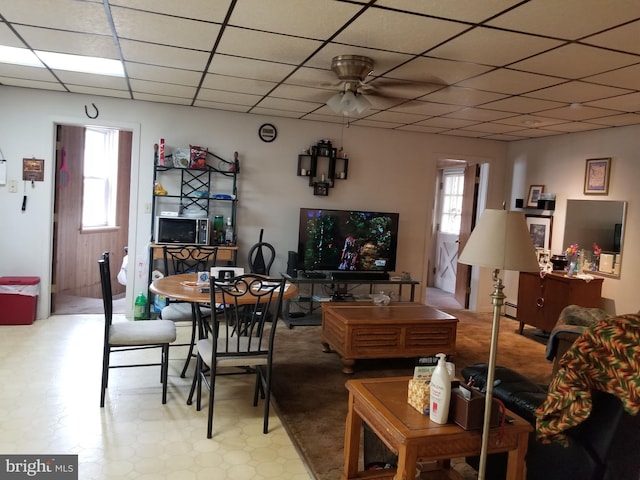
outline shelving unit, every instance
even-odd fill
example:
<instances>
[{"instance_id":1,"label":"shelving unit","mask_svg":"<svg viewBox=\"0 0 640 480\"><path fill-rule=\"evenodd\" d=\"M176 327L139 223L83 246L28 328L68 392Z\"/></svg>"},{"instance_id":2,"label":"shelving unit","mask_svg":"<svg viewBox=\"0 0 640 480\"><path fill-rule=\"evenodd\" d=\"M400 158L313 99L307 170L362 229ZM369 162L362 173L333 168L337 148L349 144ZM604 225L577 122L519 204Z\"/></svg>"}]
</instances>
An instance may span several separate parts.
<instances>
[{"instance_id":1,"label":"shelving unit","mask_svg":"<svg viewBox=\"0 0 640 480\"><path fill-rule=\"evenodd\" d=\"M175 215L184 215L191 211L195 217L201 211L210 221L210 244L218 246L217 261L218 265L237 265L237 251L236 240L238 235L237 224L237 180L239 169L237 153L233 161L227 161L210 152L207 153L217 162L215 166L208 164L202 169L194 169L174 165L170 156L165 159L170 164L159 165L157 159L154 163L153 186L151 209L151 231L149 249L149 263L148 280L150 285L154 270L161 270L160 266L162 258L162 244L155 243L155 219L164 212L171 212ZM234 231L234 239L230 244L217 242L217 237L214 232L214 216L221 216L223 220L221 230L224 235L227 216L231 218ZM158 193L156 187L159 181L162 185L164 192ZM147 314L149 314L152 296L148 295Z\"/></svg>"},{"instance_id":2,"label":"shelving unit","mask_svg":"<svg viewBox=\"0 0 640 480\"><path fill-rule=\"evenodd\" d=\"M319 195L324 196L328 195L329 189L334 187L335 180L346 180L348 176L348 167L349 159L344 156L337 157L337 149L332 146L331 142L319 142L317 145L310 147L307 153L298 154L297 175L300 176L308 177L309 186L314 188L314 195Z\"/></svg>"}]
</instances>

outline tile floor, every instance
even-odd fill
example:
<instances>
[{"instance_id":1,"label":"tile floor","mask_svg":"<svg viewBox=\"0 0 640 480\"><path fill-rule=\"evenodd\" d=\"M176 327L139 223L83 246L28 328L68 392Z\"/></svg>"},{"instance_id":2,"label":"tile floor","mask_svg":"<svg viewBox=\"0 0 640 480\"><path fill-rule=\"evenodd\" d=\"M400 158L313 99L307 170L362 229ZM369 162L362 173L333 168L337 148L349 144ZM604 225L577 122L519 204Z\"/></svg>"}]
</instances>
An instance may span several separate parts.
<instances>
[{"instance_id":1,"label":"tile floor","mask_svg":"<svg viewBox=\"0 0 640 480\"><path fill-rule=\"evenodd\" d=\"M227 376L219 380L214 414L214 438L206 439L206 408L199 412L185 403L191 381L179 376L186 354L186 347L174 347L170 353L168 402L162 406L158 367L137 368L112 370L105 408L99 406L103 327L103 315L59 315L24 326L0 326L0 432L0 454L79 454L79 480L125 480L280 479L307 480L311 477L273 409L270 418L270 433L262 434L262 404L252 407L254 377L250 375ZM179 341L189 339L190 327L178 326ZM188 376L193 372L193 361Z\"/></svg>"}]
</instances>

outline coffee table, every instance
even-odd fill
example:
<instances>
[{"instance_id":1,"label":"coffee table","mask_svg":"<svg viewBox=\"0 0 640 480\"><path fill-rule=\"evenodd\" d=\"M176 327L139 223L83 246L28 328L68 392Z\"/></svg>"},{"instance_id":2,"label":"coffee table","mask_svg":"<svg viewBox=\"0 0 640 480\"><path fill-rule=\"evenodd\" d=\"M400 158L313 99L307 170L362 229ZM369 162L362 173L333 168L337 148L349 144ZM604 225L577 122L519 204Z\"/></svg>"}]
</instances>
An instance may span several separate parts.
<instances>
[{"instance_id":1,"label":"coffee table","mask_svg":"<svg viewBox=\"0 0 640 480\"><path fill-rule=\"evenodd\" d=\"M407 403L408 380L412 377L392 377L355 380L347 380L346 387L350 393L346 423L344 454L345 463L341 480L369 479L415 479L417 462L436 462L446 477L452 479L461 479L458 473L450 469L449 459L480 454L482 439L482 430L465 430L453 423L441 425L430 421L429 415L423 415ZM490 430L488 453L508 452L507 480L520 480L525 478L525 457L528 445L528 434L534 429L527 421L508 411L509 416L513 417L513 422ZM362 421L366 422L371 429L398 458L397 470L389 469L366 472L358 472L359 451Z\"/></svg>"},{"instance_id":2,"label":"coffee table","mask_svg":"<svg viewBox=\"0 0 640 480\"><path fill-rule=\"evenodd\" d=\"M406 358L426 356L444 353L451 356L455 355L456 334L458 319L453 316L429 306L404 302L392 303L387 306L378 306L370 304L362 305L355 303L328 302L322 305L322 342L325 352L335 351L341 356L343 367L342 371L347 374L352 374L356 359L384 358Z\"/></svg>"}]
</instances>

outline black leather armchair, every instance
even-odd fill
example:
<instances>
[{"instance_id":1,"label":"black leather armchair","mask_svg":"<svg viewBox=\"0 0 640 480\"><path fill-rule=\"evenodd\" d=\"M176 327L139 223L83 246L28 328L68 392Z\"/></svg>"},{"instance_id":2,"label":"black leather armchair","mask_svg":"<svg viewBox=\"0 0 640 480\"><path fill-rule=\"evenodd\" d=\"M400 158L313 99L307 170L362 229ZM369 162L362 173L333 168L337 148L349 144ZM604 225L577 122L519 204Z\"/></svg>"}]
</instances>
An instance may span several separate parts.
<instances>
[{"instance_id":1,"label":"black leather armchair","mask_svg":"<svg viewBox=\"0 0 640 480\"><path fill-rule=\"evenodd\" d=\"M567 432L569 446L565 447L557 443L543 444L537 442L534 431L530 436L526 459L527 469L527 480L564 480L569 479L592 480L638 480L640 476L640 456L637 449L640 444L640 419L627 414L618 398L604 392L594 392L592 413L589 419ZM495 375L494 396L502 401L508 409L535 425L534 411L546 399L546 390L513 370L498 366ZM487 462L486 478L498 480L506 478L506 454L489 455ZM474 385L482 390L486 383L486 364L478 364L463 368L462 373L466 381L472 375ZM466 461L477 469L479 457L469 457Z\"/></svg>"}]
</instances>

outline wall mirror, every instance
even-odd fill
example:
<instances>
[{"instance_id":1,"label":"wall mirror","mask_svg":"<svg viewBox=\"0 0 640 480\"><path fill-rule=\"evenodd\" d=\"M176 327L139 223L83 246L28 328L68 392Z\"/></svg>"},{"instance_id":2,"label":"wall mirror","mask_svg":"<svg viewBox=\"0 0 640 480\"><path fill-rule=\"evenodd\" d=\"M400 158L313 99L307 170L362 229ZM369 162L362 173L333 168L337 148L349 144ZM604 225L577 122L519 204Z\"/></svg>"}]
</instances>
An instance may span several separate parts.
<instances>
[{"instance_id":1,"label":"wall mirror","mask_svg":"<svg viewBox=\"0 0 640 480\"><path fill-rule=\"evenodd\" d=\"M567 200L567 204L563 246L565 248L572 244L578 244L580 249L586 250L587 261L591 261L593 253L593 244L596 243L602 250L599 261L598 268L591 273L609 277L619 278L622 260L622 253L627 201L573 200Z\"/></svg>"}]
</instances>

